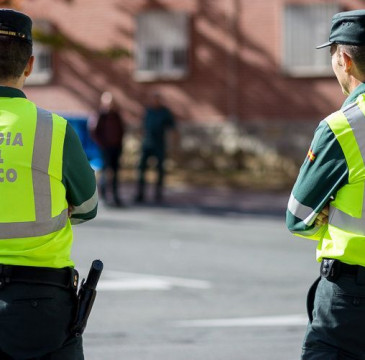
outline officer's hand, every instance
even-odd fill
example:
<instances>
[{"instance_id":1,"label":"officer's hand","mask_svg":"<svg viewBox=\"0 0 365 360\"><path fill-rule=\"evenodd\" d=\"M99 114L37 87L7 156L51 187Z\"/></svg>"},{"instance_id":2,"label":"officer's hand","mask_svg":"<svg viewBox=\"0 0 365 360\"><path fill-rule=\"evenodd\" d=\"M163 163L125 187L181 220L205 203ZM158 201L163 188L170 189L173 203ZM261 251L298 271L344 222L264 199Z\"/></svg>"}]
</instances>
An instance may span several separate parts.
<instances>
[{"instance_id":1,"label":"officer's hand","mask_svg":"<svg viewBox=\"0 0 365 360\"><path fill-rule=\"evenodd\" d=\"M71 217L73 209L74 209L74 206L70 204L68 206L68 217Z\"/></svg>"},{"instance_id":2,"label":"officer's hand","mask_svg":"<svg viewBox=\"0 0 365 360\"><path fill-rule=\"evenodd\" d=\"M330 205L326 205L322 210L317 217L315 221L315 226L318 227L322 226L326 224L328 224L329 206Z\"/></svg>"}]
</instances>

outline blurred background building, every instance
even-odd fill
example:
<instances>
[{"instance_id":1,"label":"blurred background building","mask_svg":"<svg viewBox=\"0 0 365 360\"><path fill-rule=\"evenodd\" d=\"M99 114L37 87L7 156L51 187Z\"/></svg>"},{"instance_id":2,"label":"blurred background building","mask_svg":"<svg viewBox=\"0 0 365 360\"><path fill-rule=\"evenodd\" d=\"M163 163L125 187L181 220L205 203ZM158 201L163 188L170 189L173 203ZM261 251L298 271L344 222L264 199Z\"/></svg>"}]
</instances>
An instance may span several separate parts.
<instances>
[{"instance_id":1,"label":"blurred background building","mask_svg":"<svg viewBox=\"0 0 365 360\"><path fill-rule=\"evenodd\" d=\"M323 117L337 109L345 100L331 71L329 50L315 50L315 46L327 40L332 15L339 11L363 8L364 0L179 0L10 0L1 2L3 6L15 7L29 14L35 20L35 54L37 58L36 68L25 89L29 98L47 109L75 117L86 117L97 108L100 95L105 90L113 92L133 135L133 129L138 128L147 94L153 89L161 92L178 120L182 135L180 156L171 166L184 166L192 171L213 170L221 174L244 169L254 177L282 173L290 182L303 158L316 125ZM133 153L136 139L131 137L125 146Z\"/></svg>"}]
</instances>

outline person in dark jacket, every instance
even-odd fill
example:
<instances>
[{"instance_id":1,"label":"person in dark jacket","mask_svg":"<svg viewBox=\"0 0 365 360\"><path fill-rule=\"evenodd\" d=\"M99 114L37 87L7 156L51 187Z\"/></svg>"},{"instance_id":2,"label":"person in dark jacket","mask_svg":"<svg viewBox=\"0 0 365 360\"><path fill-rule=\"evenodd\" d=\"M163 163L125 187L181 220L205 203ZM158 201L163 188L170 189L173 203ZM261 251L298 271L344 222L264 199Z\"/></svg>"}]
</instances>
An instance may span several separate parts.
<instances>
[{"instance_id":1,"label":"person in dark jacket","mask_svg":"<svg viewBox=\"0 0 365 360\"><path fill-rule=\"evenodd\" d=\"M143 119L143 134L141 154L138 170L138 183L137 194L135 198L135 202L144 202L145 198L145 172L150 158L155 158L157 171L157 179L155 187L155 201L160 203L163 199L163 182L165 173L164 164L166 153L166 136L168 131L175 128L175 123L173 115L169 109L163 104L161 95L158 93L152 93L150 99L150 104L146 108Z\"/></svg>"},{"instance_id":2,"label":"person in dark jacket","mask_svg":"<svg viewBox=\"0 0 365 360\"><path fill-rule=\"evenodd\" d=\"M122 202L119 193L119 189L118 174L120 166L119 160L122 153L122 145L124 133L125 132L123 120L110 92L104 92L101 97L100 103L100 107L96 122L93 127L91 135L102 151L103 162L103 166L99 184L100 196L109 204L113 204L116 206L121 206ZM113 203L111 203L108 197L111 193L113 198ZM112 176L108 176L110 171Z\"/></svg>"}]
</instances>

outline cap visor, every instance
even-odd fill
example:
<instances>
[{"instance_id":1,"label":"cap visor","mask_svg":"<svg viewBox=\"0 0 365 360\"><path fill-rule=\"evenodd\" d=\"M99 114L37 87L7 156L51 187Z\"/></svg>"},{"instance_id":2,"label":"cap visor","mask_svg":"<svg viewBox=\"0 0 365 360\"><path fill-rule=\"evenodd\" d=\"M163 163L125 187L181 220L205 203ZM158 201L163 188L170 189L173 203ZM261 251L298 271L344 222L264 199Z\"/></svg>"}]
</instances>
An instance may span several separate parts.
<instances>
[{"instance_id":1,"label":"cap visor","mask_svg":"<svg viewBox=\"0 0 365 360\"><path fill-rule=\"evenodd\" d=\"M316 47L316 49L320 49L326 47L331 46L333 43L329 41L330 42L327 42L323 44Z\"/></svg>"}]
</instances>

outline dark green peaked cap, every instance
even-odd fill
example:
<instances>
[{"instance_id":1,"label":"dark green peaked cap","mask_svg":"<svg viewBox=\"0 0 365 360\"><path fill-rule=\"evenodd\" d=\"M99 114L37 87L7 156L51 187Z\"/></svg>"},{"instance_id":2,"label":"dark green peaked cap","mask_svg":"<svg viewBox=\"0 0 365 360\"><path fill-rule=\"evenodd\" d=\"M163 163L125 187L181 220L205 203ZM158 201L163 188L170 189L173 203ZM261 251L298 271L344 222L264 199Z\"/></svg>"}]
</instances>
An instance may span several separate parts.
<instances>
[{"instance_id":1,"label":"dark green peaked cap","mask_svg":"<svg viewBox=\"0 0 365 360\"><path fill-rule=\"evenodd\" d=\"M9 9L0 9L0 35L14 37L22 39L32 44L32 20L26 15L20 12Z\"/></svg>"},{"instance_id":2,"label":"dark green peaked cap","mask_svg":"<svg viewBox=\"0 0 365 360\"><path fill-rule=\"evenodd\" d=\"M329 46L335 43L336 44L361 45L365 45L365 10L355 10L335 14L332 19L332 25L330 34L329 41L317 47L317 49Z\"/></svg>"}]
</instances>

